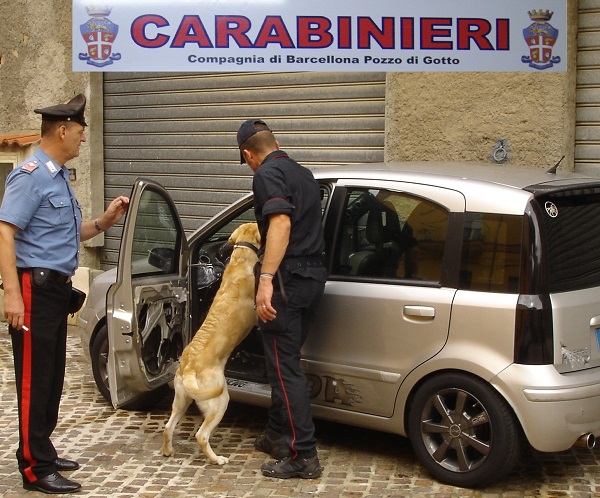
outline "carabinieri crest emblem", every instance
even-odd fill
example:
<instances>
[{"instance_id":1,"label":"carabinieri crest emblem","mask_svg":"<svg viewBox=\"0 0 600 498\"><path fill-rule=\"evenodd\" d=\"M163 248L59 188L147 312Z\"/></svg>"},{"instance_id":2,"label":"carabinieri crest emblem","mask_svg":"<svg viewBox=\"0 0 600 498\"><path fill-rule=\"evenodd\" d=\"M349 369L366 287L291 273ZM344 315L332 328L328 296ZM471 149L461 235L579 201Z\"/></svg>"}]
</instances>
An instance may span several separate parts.
<instances>
[{"instance_id":1,"label":"carabinieri crest emblem","mask_svg":"<svg viewBox=\"0 0 600 498\"><path fill-rule=\"evenodd\" d=\"M529 27L523 30L525 40L529 47L530 52L530 56L522 56L522 62L529 64L530 67L540 70L548 69L562 60L559 56L553 56L553 48L560 32L549 23L554 13L548 10L539 10L529 11L530 19L534 22Z\"/></svg>"},{"instance_id":2,"label":"carabinieri crest emblem","mask_svg":"<svg viewBox=\"0 0 600 498\"><path fill-rule=\"evenodd\" d=\"M88 64L98 67L103 67L111 64L122 57L120 53L112 53L112 47L118 32L119 27L107 18L113 8L106 6L99 7L91 6L86 7L87 12L91 17L88 21L80 26L80 32L87 45L88 52L79 54L79 60L86 60Z\"/></svg>"}]
</instances>

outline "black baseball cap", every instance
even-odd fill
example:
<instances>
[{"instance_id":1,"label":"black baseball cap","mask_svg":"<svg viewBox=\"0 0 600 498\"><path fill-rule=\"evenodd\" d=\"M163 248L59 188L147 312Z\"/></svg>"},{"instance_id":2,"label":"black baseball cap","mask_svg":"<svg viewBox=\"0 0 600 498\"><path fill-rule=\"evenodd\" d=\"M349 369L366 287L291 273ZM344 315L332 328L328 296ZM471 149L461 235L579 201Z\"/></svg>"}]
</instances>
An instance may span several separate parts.
<instances>
[{"instance_id":1,"label":"black baseball cap","mask_svg":"<svg viewBox=\"0 0 600 498\"><path fill-rule=\"evenodd\" d=\"M65 104L60 104L44 108L34 109L34 112L42 115L42 120L59 121L74 121L84 126L88 126L84 118L84 114L86 102L86 98L83 94L79 94Z\"/></svg>"},{"instance_id":2,"label":"black baseball cap","mask_svg":"<svg viewBox=\"0 0 600 498\"><path fill-rule=\"evenodd\" d=\"M261 131L271 131L265 122L260 119L256 118L247 120L239 127L237 134L237 138L238 146L240 149L240 163L243 164L246 162L241 151L241 146L251 137L257 133Z\"/></svg>"}]
</instances>

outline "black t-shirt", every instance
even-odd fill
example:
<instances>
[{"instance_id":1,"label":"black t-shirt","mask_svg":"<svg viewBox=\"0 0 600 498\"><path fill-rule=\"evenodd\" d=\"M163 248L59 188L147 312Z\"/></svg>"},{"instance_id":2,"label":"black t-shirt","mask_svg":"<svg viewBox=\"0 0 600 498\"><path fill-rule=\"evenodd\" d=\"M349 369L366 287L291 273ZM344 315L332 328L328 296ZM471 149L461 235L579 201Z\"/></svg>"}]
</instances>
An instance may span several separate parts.
<instances>
[{"instance_id":1,"label":"black t-shirt","mask_svg":"<svg viewBox=\"0 0 600 498\"><path fill-rule=\"evenodd\" d=\"M311 171L289 158L285 152L278 150L269 154L254 174L253 181L254 203L255 214L263 242L264 248L269 223L268 219L270 215L279 214L288 214L291 219L291 228L290 239L284 258L297 257L317 257L324 253L325 247L322 224L321 199L320 188Z\"/></svg>"}]
</instances>

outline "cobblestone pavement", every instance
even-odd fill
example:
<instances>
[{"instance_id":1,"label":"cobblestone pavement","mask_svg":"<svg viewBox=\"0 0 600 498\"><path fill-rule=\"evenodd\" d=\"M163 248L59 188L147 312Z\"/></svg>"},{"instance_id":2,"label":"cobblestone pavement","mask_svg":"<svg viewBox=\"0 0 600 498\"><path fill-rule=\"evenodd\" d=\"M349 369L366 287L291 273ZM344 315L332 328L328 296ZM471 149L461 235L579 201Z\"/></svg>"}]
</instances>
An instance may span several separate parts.
<instances>
[{"instance_id":1,"label":"cobblestone pavement","mask_svg":"<svg viewBox=\"0 0 600 498\"><path fill-rule=\"evenodd\" d=\"M101 397L95 387L90 369L82 354L77 330L71 327L68 342L68 365L60 421L52 439L62 456L77 459L83 466L69 475L84 487L77 496L125 498L130 497L290 497L299 498L316 496L333 498L386 497L425 497L440 498L475 497L600 497L600 450L575 449L557 454L541 454L531 451L526 456L521 467L502 482L483 490L462 489L441 484L431 479L417 461L407 440L400 437L321 421L317 421L320 458L325 470L318 480L272 480L260 476L260 466L268 457L253 450L253 440L264 426L265 410L231 403L224 420L214 433L211 441L215 452L230 456L230 463L223 466L210 465L198 450L194 436L201 420L198 411L190 411L179 425L174 438L175 456L167 459L161 455L162 431L169 414L171 398L168 396L149 412L130 412L112 409ZM14 455L18 439L17 412L10 340L4 322L0 327L0 373L2 384L0 391L0 497L43 496L23 490Z\"/></svg>"}]
</instances>

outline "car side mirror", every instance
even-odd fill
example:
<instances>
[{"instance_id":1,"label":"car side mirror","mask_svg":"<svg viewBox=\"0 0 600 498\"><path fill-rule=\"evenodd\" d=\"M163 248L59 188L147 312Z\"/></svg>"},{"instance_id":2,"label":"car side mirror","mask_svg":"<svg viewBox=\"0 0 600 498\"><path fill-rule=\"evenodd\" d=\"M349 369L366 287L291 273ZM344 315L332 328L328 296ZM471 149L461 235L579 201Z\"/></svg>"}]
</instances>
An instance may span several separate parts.
<instances>
[{"instance_id":1,"label":"car side mirror","mask_svg":"<svg viewBox=\"0 0 600 498\"><path fill-rule=\"evenodd\" d=\"M175 251L170 248L159 247L149 250L148 263L153 266L160 269L163 273L170 273L174 271Z\"/></svg>"}]
</instances>

